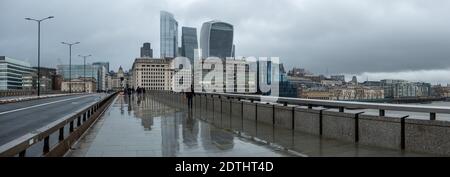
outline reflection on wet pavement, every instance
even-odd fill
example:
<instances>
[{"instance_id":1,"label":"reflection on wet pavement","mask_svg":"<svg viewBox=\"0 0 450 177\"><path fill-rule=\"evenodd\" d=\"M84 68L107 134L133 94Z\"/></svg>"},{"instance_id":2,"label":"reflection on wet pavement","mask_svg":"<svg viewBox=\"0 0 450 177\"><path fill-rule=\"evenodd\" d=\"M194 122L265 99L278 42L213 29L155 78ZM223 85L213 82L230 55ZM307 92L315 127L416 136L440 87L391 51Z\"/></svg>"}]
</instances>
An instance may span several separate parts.
<instances>
[{"instance_id":1,"label":"reflection on wet pavement","mask_svg":"<svg viewBox=\"0 0 450 177\"><path fill-rule=\"evenodd\" d=\"M175 156L214 157L223 156L227 157L232 156L258 157L265 156L273 157L286 156L420 156L420 154L405 153L400 151L380 148L368 147L351 143L322 138L285 129L279 129L272 126L232 116L198 108L188 111L184 104L174 103L159 96L149 95L133 95L129 97L124 95L118 97L102 118L100 118L72 150L66 156L104 156L109 157L124 156L128 157L145 156L156 157L160 156L169 157Z\"/></svg>"},{"instance_id":2,"label":"reflection on wet pavement","mask_svg":"<svg viewBox=\"0 0 450 177\"><path fill-rule=\"evenodd\" d=\"M119 96L101 119L92 127L67 156L105 156L109 157L124 156L128 157L143 156L149 156L153 157L164 156L232 156L292 156L292 154L266 144L243 137L230 131L219 128L193 117L192 113L171 107L156 100L149 95L130 96Z\"/></svg>"}]
</instances>

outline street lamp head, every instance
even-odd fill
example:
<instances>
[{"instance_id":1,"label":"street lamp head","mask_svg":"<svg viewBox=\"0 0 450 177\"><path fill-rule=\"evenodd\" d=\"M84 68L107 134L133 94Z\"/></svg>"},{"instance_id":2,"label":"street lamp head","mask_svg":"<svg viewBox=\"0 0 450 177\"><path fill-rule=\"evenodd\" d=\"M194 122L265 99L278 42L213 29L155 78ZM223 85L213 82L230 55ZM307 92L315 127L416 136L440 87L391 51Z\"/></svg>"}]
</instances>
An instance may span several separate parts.
<instances>
[{"instance_id":1,"label":"street lamp head","mask_svg":"<svg viewBox=\"0 0 450 177\"><path fill-rule=\"evenodd\" d=\"M79 44L81 42L76 42L73 44Z\"/></svg>"},{"instance_id":2,"label":"street lamp head","mask_svg":"<svg viewBox=\"0 0 450 177\"><path fill-rule=\"evenodd\" d=\"M25 20L33 20L30 18L25 18Z\"/></svg>"},{"instance_id":3,"label":"street lamp head","mask_svg":"<svg viewBox=\"0 0 450 177\"><path fill-rule=\"evenodd\" d=\"M55 17L53 16L50 16L46 18L51 19Z\"/></svg>"}]
</instances>

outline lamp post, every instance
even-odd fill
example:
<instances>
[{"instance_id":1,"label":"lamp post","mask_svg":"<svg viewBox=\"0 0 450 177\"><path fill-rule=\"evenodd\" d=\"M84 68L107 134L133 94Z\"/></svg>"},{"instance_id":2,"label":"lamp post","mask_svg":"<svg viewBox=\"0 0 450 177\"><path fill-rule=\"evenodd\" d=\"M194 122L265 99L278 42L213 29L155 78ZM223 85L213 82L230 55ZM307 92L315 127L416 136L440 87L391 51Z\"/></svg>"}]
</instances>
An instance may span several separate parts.
<instances>
[{"instance_id":1,"label":"lamp post","mask_svg":"<svg viewBox=\"0 0 450 177\"><path fill-rule=\"evenodd\" d=\"M86 58L91 56L93 55L88 55L84 56L82 55L78 55L78 56L83 58L84 60L84 74L82 75L84 75L83 79L84 85L84 92L86 92Z\"/></svg>"},{"instance_id":2,"label":"lamp post","mask_svg":"<svg viewBox=\"0 0 450 177\"><path fill-rule=\"evenodd\" d=\"M37 92L37 96L40 96L40 23L45 20L50 19L55 17L53 16L49 16L49 17L38 20L30 18L25 18L25 20L34 21L38 23L38 64L37 79L37 83L38 87L37 85L38 90Z\"/></svg>"},{"instance_id":3,"label":"lamp post","mask_svg":"<svg viewBox=\"0 0 450 177\"><path fill-rule=\"evenodd\" d=\"M61 43L69 46L69 93L72 93L72 87L71 80L72 82L71 67L71 50L72 46L80 43L81 42L69 43L65 42L61 42Z\"/></svg>"}]
</instances>

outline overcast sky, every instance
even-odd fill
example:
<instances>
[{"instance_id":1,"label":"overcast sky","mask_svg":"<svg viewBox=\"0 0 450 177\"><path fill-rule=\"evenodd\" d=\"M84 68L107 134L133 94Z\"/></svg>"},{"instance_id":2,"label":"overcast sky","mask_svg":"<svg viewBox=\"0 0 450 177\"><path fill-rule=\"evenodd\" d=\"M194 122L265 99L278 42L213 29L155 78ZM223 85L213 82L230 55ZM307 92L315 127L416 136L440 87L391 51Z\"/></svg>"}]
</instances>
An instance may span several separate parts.
<instances>
[{"instance_id":1,"label":"overcast sky","mask_svg":"<svg viewBox=\"0 0 450 177\"><path fill-rule=\"evenodd\" d=\"M450 83L450 1L444 0L268 0L144 0L0 0L0 55L4 55L36 64L37 32L35 22L25 21L23 17L41 18L52 15L54 19L42 23L41 32L42 46L41 51L42 65L54 67L58 64L68 63L68 48L59 43L63 41L80 41L81 44L73 48L73 63L83 63L77 54L92 54L90 61L109 61L112 69L116 70L120 66L129 69L134 59L139 56L139 49L143 42L151 42L155 57L159 55L159 10L165 10L173 13L180 26L188 26L200 28L203 22L214 19L225 21L234 25L235 32L236 56L278 56L287 68L302 67L316 73L326 74L327 69L329 74L345 73L349 75L358 75L362 79L372 80L381 77L428 81L436 83Z\"/></svg>"}]
</instances>

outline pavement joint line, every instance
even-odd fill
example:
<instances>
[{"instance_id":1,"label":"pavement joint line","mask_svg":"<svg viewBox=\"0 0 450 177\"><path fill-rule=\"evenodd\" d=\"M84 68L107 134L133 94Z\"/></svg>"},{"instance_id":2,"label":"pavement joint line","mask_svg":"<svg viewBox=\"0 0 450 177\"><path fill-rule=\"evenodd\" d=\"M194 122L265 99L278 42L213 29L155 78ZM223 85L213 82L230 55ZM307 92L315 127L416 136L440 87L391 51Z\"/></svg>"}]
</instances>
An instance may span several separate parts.
<instances>
[{"instance_id":1,"label":"pavement joint line","mask_svg":"<svg viewBox=\"0 0 450 177\"><path fill-rule=\"evenodd\" d=\"M43 106L52 104L62 102L71 100L78 99L90 96L93 96L91 95L84 95L84 96L72 98L50 102L37 105L35 105L27 107L17 109L3 112L0 112L0 115L2 115L10 113L24 110L33 108Z\"/></svg>"}]
</instances>

